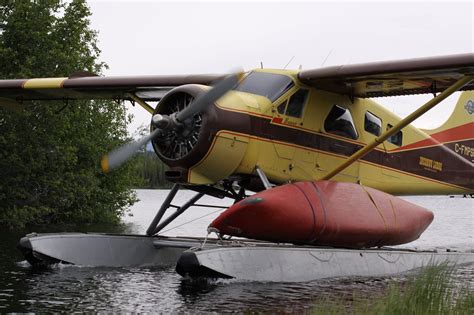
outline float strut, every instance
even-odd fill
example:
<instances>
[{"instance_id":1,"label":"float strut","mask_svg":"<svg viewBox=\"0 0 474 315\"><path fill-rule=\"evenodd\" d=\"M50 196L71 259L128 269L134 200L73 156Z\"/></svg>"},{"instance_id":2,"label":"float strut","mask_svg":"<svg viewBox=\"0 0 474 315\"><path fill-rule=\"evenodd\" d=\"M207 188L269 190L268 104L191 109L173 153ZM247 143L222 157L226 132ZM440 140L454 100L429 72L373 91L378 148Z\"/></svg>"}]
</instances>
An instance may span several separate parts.
<instances>
[{"instance_id":1,"label":"float strut","mask_svg":"<svg viewBox=\"0 0 474 315\"><path fill-rule=\"evenodd\" d=\"M255 170L257 174L261 180L265 188L265 189L269 189L273 187L272 186L265 174L258 165L257 167L256 165Z\"/></svg>"},{"instance_id":2,"label":"float strut","mask_svg":"<svg viewBox=\"0 0 474 315\"><path fill-rule=\"evenodd\" d=\"M198 193L192 198L190 200L180 207L172 214L168 217L160 224L155 228L152 234L153 235L157 234L160 231L180 215L186 210L190 207L194 205L204 194L202 193Z\"/></svg>"},{"instance_id":3,"label":"float strut","mask_svg":"<svg viewBox=\"0 0 474 315\"><path fill-rule=\"evenodd\" d=\"M178 191L180 187L178 184L174 184L171 190L163 203L160 208L152 222L145 233L149 236L151 236L156 233L154 232L156 228L156 227L160 221L167 209L169 208L172 201Z\"/></svg>"}]
</instances>

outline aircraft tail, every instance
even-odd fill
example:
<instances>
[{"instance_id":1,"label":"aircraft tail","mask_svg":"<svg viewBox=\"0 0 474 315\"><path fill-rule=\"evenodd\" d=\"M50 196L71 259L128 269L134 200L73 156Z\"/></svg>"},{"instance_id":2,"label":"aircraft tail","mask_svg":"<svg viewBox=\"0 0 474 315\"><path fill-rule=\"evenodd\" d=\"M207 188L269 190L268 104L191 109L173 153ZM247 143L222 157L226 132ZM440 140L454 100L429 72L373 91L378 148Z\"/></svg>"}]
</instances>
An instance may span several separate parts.
<instances>
[{"instance_id":1,"label":"aircraft tail","mask_svg":"<svg viewBox=\"0 0 474 315\"><path fill-rule=\"evenodd\" d=\"M458 141L474 141L474 91L466 91L461 93L453 112L446 122L438 128L427 130L422 130L441 143L448 143Z\"/></svg>"}]
</instances>

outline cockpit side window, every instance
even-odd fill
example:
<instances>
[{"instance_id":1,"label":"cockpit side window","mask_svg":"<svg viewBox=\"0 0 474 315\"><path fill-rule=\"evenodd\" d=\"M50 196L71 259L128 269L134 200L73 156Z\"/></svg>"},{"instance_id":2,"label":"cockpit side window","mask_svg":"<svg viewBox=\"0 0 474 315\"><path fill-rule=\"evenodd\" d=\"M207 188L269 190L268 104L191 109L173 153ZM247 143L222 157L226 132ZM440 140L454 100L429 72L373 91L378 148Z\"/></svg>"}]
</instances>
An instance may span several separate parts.
<instances>
[{"instance_id":1,"label":"cockpit side window","mask_svg":"<svg viewBox=\"0 0 474 315\"><path fill-rule=\"evenodd\" d=\"M277 74L260 72L250 72L244 79L234 90L244 92L255 94L267 97L272 103L276 100L287 91L295 85L292 80L289 76Z\"/></svg>"},{"instance_id":2,"label":"cockpit side window","mask_svg":"<svg viewBox=\"0 0 474 315\"><path fill-rule=\"evenodd\" d=\"M294 94L290 97L288 105L286 109L286 115L298 118L301 118L303 113L304 106L306 102L308 95L308 90L304 89L300 89Z\"/></svg>"},{"instance_id":3,"label":"cockpit side window","mask_svg":"<svg viewBox=\"0 0 474 315\"><path fill-rule=\"evenodd\" d=\"M382 127L382 121L381 119L370 112L367 111L365 114L364 127L365 131L366 131L376 136L380 136Z\"/></svg>"},{"instance_id":4,"label":"cockpit side window","mask_svg":"<svg viewBox=\"0 0 474 315\"><path fill-rule=\"evenodd\" d=\"M387 141L393 144L398 146L402 146L403 138L403 134L401 130L399 131L387 139ZM387 124L387 130L391 129L393 127L391 124Z\"/></svg>"},{"instance_id":5,"label":"cockpit side window","mask_svg":"<svg viewBox=\"0 0 474 315\"><path fill-rule=\"evenodd\" d=\"M277 107L277 109L278 113L283 115L285 112L286 106L288 102L286 101L285 101Z\"/></svg>"},{"instance_id":6,"label":"cockpit side window","mask_svg":"<svg viewBox=\"0 0 474 315\"><path fill-rule=\"evenodd\" d=\"M358 139L358 134L355 127L352 116L349 110L338 105L334 105L327 117L324 123L324 127L327 132L346 137L354 139Z\"/></svg>"}]
</instances>

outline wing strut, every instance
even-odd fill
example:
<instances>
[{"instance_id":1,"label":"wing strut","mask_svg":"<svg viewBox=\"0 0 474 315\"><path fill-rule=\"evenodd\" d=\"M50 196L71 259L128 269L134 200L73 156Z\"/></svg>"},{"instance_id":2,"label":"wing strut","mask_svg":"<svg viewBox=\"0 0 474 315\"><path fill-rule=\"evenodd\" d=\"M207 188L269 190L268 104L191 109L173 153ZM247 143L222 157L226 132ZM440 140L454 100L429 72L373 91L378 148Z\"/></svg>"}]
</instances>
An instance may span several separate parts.
<instances>
[{"instance_id":1,"label":"wing strut","mask_svg":"<svg viewBox=\"0 0 474 315\"><path fill-rule=\"evenodd\" d=\"M153 115L154 113L154 108L140 98L136 95L133 93L128 93L128 95L130 98L141 106L151 114Z\"/></svg>"},{"instance_id":2,"label":"wing strut","mask_svg":"<svg viewBox=\"0 0 474 315\"><path fill-rule=\"evenodd\" d=\"M465 76L460 79L423 105L404 119L381 135L355 153L339 166L321 178L321 180L329 180L356 161L364 156L384 141L408 125L434 107L449 96L460 89L467 84L474 80L474 76L470 75L471 76Z\"/></svg>"}]
</instances>

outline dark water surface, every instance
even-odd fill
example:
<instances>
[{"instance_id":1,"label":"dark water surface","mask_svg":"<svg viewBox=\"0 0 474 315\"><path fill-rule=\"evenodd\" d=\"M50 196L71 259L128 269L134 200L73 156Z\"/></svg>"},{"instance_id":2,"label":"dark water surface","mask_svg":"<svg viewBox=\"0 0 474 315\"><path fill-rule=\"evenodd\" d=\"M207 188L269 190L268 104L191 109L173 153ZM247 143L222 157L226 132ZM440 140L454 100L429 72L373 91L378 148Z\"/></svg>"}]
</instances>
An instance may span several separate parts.
<instances>
[{"instance_id":1,"label":"dark water surface","mask_svg":"<svg viewBox=\"0 0 474 315\"><path fill-rule=\"evenodd\" d=\"M298 284L245 282L233 280L203 281L193 281L182 278L174 272L174 268L95 268L59 265L49 270L33 270L16 249L17 241L29 231L0 232L0 313L13 312L69 312L78 311L171 312L244 312L293 313L308 310L326 299L342 298L349 301L355 296L375 301L390 283L405 281L409 275L401 275L394 277L370 278L332 279ZM451 248L459 250L474 250L474 199L422 196L406 198L435 212L435 221L419 240L405 246L424 249L441 248ZM137 193L141 201L132 210L133 216L125 216L123 227L102 226L80 226L37 228L35 232L80 231L144 233L156 210L158 201L166 195L166 191L141 190ZM182 235L203 236L211 219L217 215L216 210L206 210L197 208L190 210L171 225L167 235ZM454 275L456 282L464 286L469 286L474 292L474 265L459 267ZM229 204L229 202L209 199L204 202L222 205ZM183 201L189 197L190 192L184 192Z\"/></svg>"}]
</instances>

